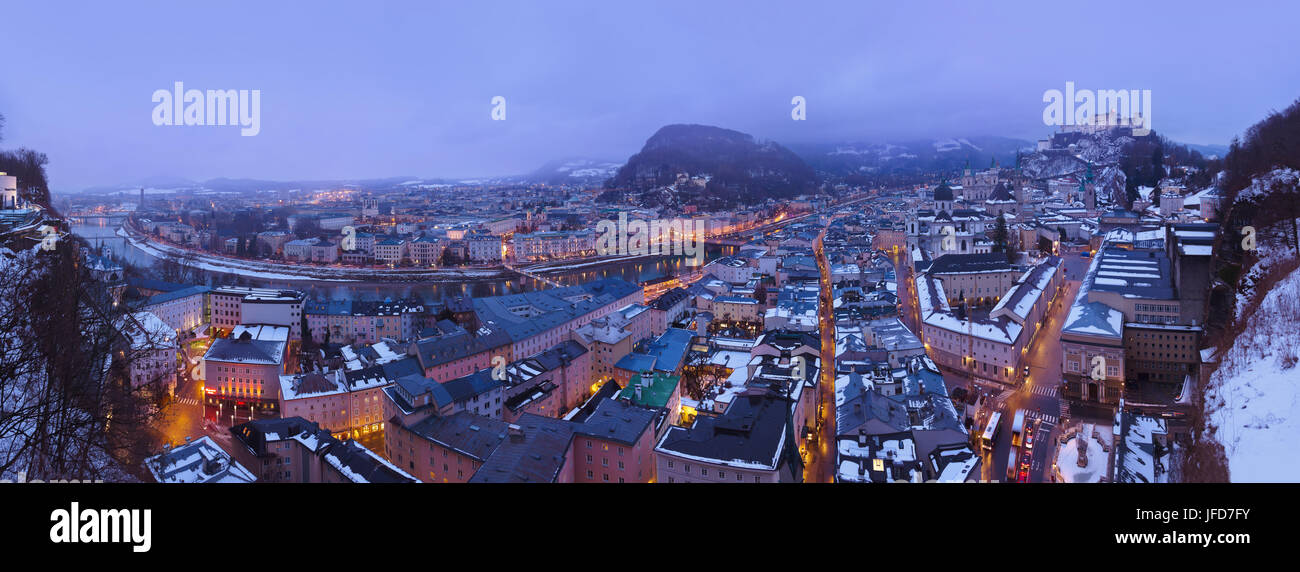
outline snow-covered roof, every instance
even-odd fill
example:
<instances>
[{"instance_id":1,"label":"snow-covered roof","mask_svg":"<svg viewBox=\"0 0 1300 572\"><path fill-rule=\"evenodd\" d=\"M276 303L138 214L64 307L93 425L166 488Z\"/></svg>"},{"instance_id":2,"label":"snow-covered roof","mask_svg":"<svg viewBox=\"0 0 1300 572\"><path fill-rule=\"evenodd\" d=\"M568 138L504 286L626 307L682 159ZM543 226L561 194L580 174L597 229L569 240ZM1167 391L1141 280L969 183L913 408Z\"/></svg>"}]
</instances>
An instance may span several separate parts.
<instances>
[{"instance_id":1,"label":"snow-covered roof","mask_svg":"<svg viewBox=\"0 0 1300 572\"><path fill-rule=\"evenodd\" d=\"M148 311L139 311L122 318L119 322L119 330L131 340L131 348L136 351L177 348L176 332L161 319L153 313Z\"/></svg>"},{"instance_id":2,"label":"snow-covered roof","mask_svg":"<svg viewBox=\"0 0 1300 572\"><path fill-rule=\"evenodd\" d=\"M162 483L248 483L256 480L253 473L238 463L210 437L206 435L198 439L146 459L145 464L156 481Z\"/></svg>"}]
</instances>

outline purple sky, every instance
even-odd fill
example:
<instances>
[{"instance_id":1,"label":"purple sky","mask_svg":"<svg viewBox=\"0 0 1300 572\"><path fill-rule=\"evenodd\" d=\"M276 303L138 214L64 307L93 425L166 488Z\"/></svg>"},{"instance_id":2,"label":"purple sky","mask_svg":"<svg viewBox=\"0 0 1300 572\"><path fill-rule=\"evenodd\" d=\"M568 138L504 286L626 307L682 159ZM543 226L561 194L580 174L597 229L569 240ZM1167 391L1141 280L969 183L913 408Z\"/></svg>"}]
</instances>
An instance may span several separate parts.
<instances>
[{"instance_id":1,"label":"purple sky","mask_svg":"<svg viewBox=\"0 0 1300 572\"><path fill-rule=\"evenodd\" d=\"M1164 2L1056 2L938 3L916 2L704 2L492 2L429 2L201 2L63 3L30 1L5 7L0 25L0 113L7 118L2 148L28 146L48 153L51 184L57 191L133 182L149 177L314 179L398 176L465 177L528 173L551 159L581 156L623 161L663 124L690 122L724 126L785 143L1001 135L1034 139L1051 132L1042 122L1043 92L1073 81L1082 89L1152 89L1154 129L1179 141L1223 144L1262 117L1300 97L1298 6L1280 3ZM235 127L160 127L153 125L151 94L178 81L197 89L261 89L261 134L242 138ZM492 122L489 102L496 94L507 97L507 121ZM808 121L790 121L790 98L807 97Z\"/></svg>"}]
</instances>

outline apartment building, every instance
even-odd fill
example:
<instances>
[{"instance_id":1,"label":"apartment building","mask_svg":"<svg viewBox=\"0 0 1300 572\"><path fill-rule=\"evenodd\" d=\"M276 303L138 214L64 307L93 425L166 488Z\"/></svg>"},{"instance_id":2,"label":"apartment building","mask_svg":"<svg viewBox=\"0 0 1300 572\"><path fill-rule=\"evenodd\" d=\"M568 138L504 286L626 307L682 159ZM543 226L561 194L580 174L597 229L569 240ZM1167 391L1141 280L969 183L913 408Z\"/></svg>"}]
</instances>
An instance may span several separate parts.
<instances>
[{"instance_id":1,"label":"apartment building","mask_svg":"<svg viewBox=\"0 0 1300 572\"><path fill-rule=\"evenodd\" d=\"M278 412L280 389L280 376L283 372L283 365L288 342L288 329L284 327L246 327L238 326L229 338L215 338L201 360L207 404L224 407L249 407L264 413Z\"/></svg>"},{"instance_id":2,"label":"apartment building","mask_svg":"<svg viewBox=\"0 0 1300 572\"><path fill-rule=\"evenodd\" d=\"M210 289L205 286L191 286L172 291L155 294L146 299L140 308L155 315L176 332L178 336L185 338L194 336L194 330L208 322L207 309Z\"/></svg>"},{"instance_id":3,"label":"apartment building","mask_svg":"<svg viewBox=\"0 0 1300 572\"><path fill-rule=\"evenodd\" d=\"M124 316L116 326L123 338L122 357L127 357L129 383L134 388L146 388L155 393L174 394L177 378L179 358L179 348L176 332L160 318L148 311L139 311Z\"/></svg>"},{"instance_id":4,"label":"apartment building","mask_svg":"<svg viewBox=\"0 0 1300 572\"><path fill-rule=\"evenodd\" d=\"M209 293L209 306L212 326L222 333L231 332L239 324L263 324L288 327L289 340L301 340L301 317L305 301L305 294L299 291L233 286L220 286L212 289Z\"/></svg>"},{"instance_id":5,"label":"apartment building","mask_svg":"<svg viewBox=\"0 0 1300 572\"><path fill-rule=\"evenodd\" d=\"M300 417L317 424L338 438L357 437L384 429L383 388L393 383L386 376L382 366L377 365L357 370L339 370L280 376L279 408L282 417Z\"/></svg>"},{"instance_id":6,"label":"apartment building","mask_svg":"<svg viewBox=\"0 0 1300 572\"><path fill-rule=\"evenodd\" d=\"M561 232L557 231L514 235L510 242L514 259L520 261L536 261L551 260L589 256L596 253L596 234L590 230Z\"/></svg>"},{"instance_id":7,"label":"apartment building","mask_svg":"<svg viewBox=\"0 0 1300 572\"><path fill-rule=\"evenodd\" d=\"M584 409L569 420L579 425L574 428L573 481L581 483L641 483L654 482L654 457L656 412L652 409L638 406L626 401L607 399L593 399L595 406Z\"/></svg>"},{"instance_id":8,"label":"apartment building","mask_svg":"<svg viewBox=\"0 0 1300 572\"><path fill-rule=\"evenodd\" d=\"M301 417L285 417L277 419L255 420L231 427L231 433L242 447L237 447L236 457L244 461L260 482L281 483L412 483L418 481L414 477L353 440L339 440L317 424Z\"/></svg>"}]
</instances>

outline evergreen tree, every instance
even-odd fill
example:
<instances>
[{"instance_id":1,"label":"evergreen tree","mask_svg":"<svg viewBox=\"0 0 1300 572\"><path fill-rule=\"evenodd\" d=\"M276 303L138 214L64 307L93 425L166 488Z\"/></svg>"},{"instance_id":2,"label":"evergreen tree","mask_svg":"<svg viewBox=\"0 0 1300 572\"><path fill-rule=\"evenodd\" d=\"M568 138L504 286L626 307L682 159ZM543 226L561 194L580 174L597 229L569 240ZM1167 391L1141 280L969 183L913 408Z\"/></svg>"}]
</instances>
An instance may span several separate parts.
<instances>
[{"instance_id":1,"label":"evergreen tree","mask_svg":"<svg viewBox=\"0 0 1300 572\"><path fill-rule=\"evenodd\" d=\"M995 224L993 239L993 248L994 252L1002 252L1008 254L1008 261L1011 257L1009 245L1009 234L1005 218L999 215Z\"/></svg>"},{"instance_id":2,"label":"evergreen tree","mask_svg":"<svg viewBox=\"0 0 1300 572\"><path fill-rule=\"evenodd\" d=\"M1138 189L1138 184L1135 176L1126 176L1126 208L1131 208L1133 203L1139 198Z\"/></svg>"}]
</instances>

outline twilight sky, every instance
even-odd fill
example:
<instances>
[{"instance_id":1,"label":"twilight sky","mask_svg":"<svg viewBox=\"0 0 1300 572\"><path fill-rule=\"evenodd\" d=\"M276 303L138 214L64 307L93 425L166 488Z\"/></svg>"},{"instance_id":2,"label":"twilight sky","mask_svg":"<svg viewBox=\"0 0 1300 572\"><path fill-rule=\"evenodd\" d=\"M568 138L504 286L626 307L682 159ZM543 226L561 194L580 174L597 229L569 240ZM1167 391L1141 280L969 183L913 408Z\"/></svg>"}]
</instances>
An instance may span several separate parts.
<instances>
[{"instance_id":1,"label":"twilight sky","mask_svg":"<svg viewBox=\"0 0 1300 572\"><path fill-rule=\"evenodd\" d=\"M0 113L7 119L0 148L30 147L48 153L51 185L60 191L136 182L149 177L307 179L387 177L469 177L526 173L555 158L588 157L622 161L665 123L704 123L735 129L780 142L874 141L998 134L1034 140L1052 131L1042 123L1043 93L1072 81L1081 89L1152 89L1154 129L1181 142L1221 143L1300 96L1300 35L1294 31L1300 8L1291 3L1155 2L837 2L561 2L161 2L99 3L26 0L4 6L0 27ZM242 138L237 127L154 126L152 94L180 80L187 89L261 89L261 132ZM792 122L790 99L797 94L806 97L808 121ZM491 98L506 97L506 121L491 120Z\"/></svg>"}]
</instances>

